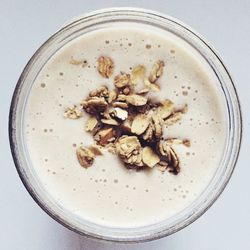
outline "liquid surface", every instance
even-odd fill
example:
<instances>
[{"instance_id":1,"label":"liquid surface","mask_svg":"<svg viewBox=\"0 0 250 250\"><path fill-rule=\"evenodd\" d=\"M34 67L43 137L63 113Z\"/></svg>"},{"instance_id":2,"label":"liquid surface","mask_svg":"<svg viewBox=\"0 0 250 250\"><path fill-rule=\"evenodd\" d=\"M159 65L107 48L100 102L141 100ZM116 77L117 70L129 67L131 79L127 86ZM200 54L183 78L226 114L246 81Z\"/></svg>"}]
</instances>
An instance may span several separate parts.
<instances>
[{"instance_id":1,"label":"liquid surface","mask_svg":"<svg viewBox=\"0 0 250 250\"><path fill-rule=\"evenodd\" d=\"M108 226L129 227L135 227L151 224L168 218L181 211L197 198L207 186L217 169L224 146L226 137L226 131L225 112L219 91L215 86L216 79L201 56L187 44L172 34L133 27L121 27L117 29L105 29L87 34L71 42L58 51L47 63L38 76L28 99L25 120L25 131L27 146L34 169L41 184L55 201L69 211L83 219ZM144 65L149 71L154 62L159 59L164 60L166 64L163 76L159 80L161 91L154 96L160 100L169 99L173 101L178 108L188 104L188 111L178 123L165 129L164 133L170 137L185 138L191 140L191 147L178 146L174 147L180 158L181 172L176 176L166 172L162 173L156 169L138 172L126 169L116 156L104 150L104 155L96 158L93 166L87 169L82 168L78 163L75 152L76 148L82 141L85 146L93 143L92 135L84 131L84 126L88 117L87 113L83 118L77 120L65 119L63 115L65 108L71 105L79 103L87 96L90 91L104 84L113 89L113 78L105 79L99 75L96 68L97 58L101 55L109 56L114 60L115 66L114 76L121 71L130 72L131 68L139 64ZM84 66L70 64L71 59L86 61Z\"/></svg>"}]
</instances>

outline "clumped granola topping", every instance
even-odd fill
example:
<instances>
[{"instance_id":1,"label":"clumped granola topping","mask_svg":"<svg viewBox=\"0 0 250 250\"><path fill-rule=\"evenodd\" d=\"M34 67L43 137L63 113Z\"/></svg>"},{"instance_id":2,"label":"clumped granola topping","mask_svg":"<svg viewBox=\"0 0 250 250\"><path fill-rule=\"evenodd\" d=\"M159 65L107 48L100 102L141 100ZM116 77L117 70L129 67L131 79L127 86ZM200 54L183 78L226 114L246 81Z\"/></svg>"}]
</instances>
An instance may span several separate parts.
<instances>
[{"instance_id":1,"label":"clumped granola topping","mask_svg":"<svg viewBox=\"0 0 250 250\"><path fill-rule=\"evenodd\" d=\"M131 84L130 74L126 74L125 72L121 72L119 75L115 76L114 81L114 85L119 89L127 87L129 87Z\"/></svg>"},{"instance_id":2,"label":"clumped granola topping","mask_svg":"<svg viewBox=\"0 0 250 250\"><path fill-rule=\"evenodd\" d=\"M158 79L159 78L161 77L163 73L163 69L165 65L164 61L160 60L158 60L153 66L153 67L150 73L149 80L151 83L155 83Z\"/></svg>"},{"instance_id":3,"label":"clumped granola topping","mask_svg":"<svg viewBox=\"0 0 250 250\"><path fill-rule=\"evenodd\" d=\"M77 148L76 152L77 158L79 162L82 167L86 168L92 165L93 164L95 155L94 154L90 149L81 145L79 148Z\"/></svg>"},{"instance_id":4,"label":"clumped granola topping","mask_svg":"<svg viewBox=\"0 0 250 250\"><path fill-rule=\"evenodd\" d=\"M188 139L170 138L164 138L164 128L173 125L180 120L187 111L186 105L181 109L176 109L174 103L167 99L161 102L154 102L149 98L148 93L153 92L160 91L159 79L163 75L163 71L165 64L163 60L157 60L150 71L148 78L146 75L146 68L142 65L135 66L130 73L122 72L114 77L113 81L114 85L114 89L109 89L105 84L90 92L87 98L82 101L80 110L76 105L65 110L64 117L72 119L76 119L82 116L83 111L88 112L89 117L85 125L85 130L92 134L95 143L87 148L82 145L76 150L77 158L81 166L86 168L92 165L96 156L102 155L102 149L106 148L110 152L117 155L127 168L133 169L154 168L154 167L163 172L167 170L174 174L180 173L180 160L175 150L180 144L189 148L191 144ZM114 61L109 57L100 56L98 60L98 72L105 78L110 78L114 70ZM141 90L134 90L139 83L145 84Z\"/></svg>"},{"instance_id":5,"label":"clumped granola topping","mask_svg":"<svg viewBox=\"0 0 250 250\"><path fill-rule=\"evenodd\" d=\"M75 105L71 107L69 107L67 108L64 113L64 117L67 118L72 119L76 119L80 118L83 114L81 109Z\"/></svg>"},{"instance_id":6,"label":"clumped granola topping","mask_svg":"<svg viewBox=\"0 0 250 250\"><path fill-rule=\"evenodd\" d=\"M98 70L101 75L105 78L110 78L113 73L114 69L114 64L113 60L109 57L100 56L98 60Z\"/></svg>"},{"instance_id":7,"label":"clumped granola topping","mask_svg":"<svg viewBox=\"0 0 250 250\"><path fill-rule=\"evenodd\" d=\"M105 110L108 105L104 97L100 97L94 96L96 97L89 97L81 103L82 106L85 111L90 114L97 114L97 113L105 111Z\"/></svg>"}]
</instances>

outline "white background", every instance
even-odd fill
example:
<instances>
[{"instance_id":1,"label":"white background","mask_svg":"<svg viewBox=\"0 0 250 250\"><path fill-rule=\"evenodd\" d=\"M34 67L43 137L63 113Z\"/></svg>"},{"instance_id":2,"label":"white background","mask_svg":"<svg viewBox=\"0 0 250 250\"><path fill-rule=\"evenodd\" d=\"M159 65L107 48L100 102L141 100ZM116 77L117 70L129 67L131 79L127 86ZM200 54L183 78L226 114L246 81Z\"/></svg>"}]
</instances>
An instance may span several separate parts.
<instances>
[{"instance_id":1,"label":"white background","mask_svg":"<svg viewBox=\"0 0 250 250\"><path fill-rule=\"evenodd\" d=\"M108 0L79 0L61 1L45 0L41 1L31 0L0 0L0 168L0 250L22 250L34 249L39 250L77 250L84 249L91 250L110 249L147 250L152 249L161 250L165 249L178 250L250 250L250 157L250 60L250 0L244 0L237 1L231 0L176 0L171 1L165 0L124 1ZM60 225L52 219L39 208L26 191L19 178L15 169L10 152L8 138L8 111L12 93L18 78L28 60L39 46L64 23L71 18L94 9L115 6L130 6L154 9L175 17L191 26L205 37L216 49L226 64L233 76L242 106L244 126L243 142L240 157L231 181L222 195L209 211L194 223L185 229L169 237L153 242L134 245L125 245L97 242L87 239L72 232Z\"/></svg>"}]
</instances>

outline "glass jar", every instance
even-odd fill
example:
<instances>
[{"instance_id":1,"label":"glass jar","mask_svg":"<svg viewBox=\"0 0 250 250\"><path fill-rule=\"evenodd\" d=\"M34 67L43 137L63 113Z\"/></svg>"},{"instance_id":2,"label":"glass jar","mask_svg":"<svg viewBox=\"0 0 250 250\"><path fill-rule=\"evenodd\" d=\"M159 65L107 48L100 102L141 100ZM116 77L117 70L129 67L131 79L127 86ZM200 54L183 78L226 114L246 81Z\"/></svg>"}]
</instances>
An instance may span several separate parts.
<instances>
[{"instance_id":1,"label":"glass jar","mask_svg":"<svg viewBox=\"0 0 250 250\"><path fill-rule=\"evenodd\" d=\"M66 227L76 232L87 236L109 241L128 242L142 242L157 239L171 234L183 228L191 223L204 213L214 202L222 192L230 178L234 168L240 150L242 125L240 107L235 88L232 79L222 61L207 42L199 35L188 26L173 18L156 12L143 9L127 8L113 8L92 12L76 19L65 26L50 38L37 50L28 63L22 73L19 79L14 92L11 105L9 119L9 134L11 150L18 173L26 188L30 194L43 210L60 223ZM222 154L221 160L216 173L210 183L204 191L194 202L181 212L170 218L155 224L147 226L135 228L113 228L95 224L85 220L78 218L53 201L45 191L35 175L26 145L24 137L24 115L27 99L32 86L39 72L49 59L62 47L72 40L89 32L107 27L118 26L123 23L127 23L144 24L173 33L184 40L202 55L217 77L222 94L221 98L224 98L227 106L227 118L228 126L226 145Z\"/></svg>"}]
</instances>

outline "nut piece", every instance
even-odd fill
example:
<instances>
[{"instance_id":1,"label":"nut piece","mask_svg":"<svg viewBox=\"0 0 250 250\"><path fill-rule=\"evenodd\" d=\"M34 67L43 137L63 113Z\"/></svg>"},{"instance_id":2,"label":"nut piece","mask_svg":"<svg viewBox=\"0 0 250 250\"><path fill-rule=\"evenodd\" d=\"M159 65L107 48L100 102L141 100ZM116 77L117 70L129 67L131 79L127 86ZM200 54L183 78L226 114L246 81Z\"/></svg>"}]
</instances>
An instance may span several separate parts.
<instances>
[{"instance_id":1,"label":"nut piece","mask_svg":"<svg viewBox=\"0 0 250 250\"><path fill-rule=\"evenodd\" d=\"M100 146L94 144L94 145L89 146L89 150L96 156L98 156L102 155L101 148Z\"/></svg>"},{"instance_id":2,"label":"nut piece","mask_svg":"<svg viewBox=\"0 0 250 250\"><path fill-rule=\"evenodd\" d=\"M147 165L148 167L153 168L160 160L159 156L155 153L154 152L149 146L147 146L143 148L142 153L142 159L143 163Z\"/></svg>"},{"instance_id":3,"label":"nut piece","mask_svg":"<svg viewBox=\"0 0 250 250\"><path fill-rule=\"evenodd\" d=\"M94 137L97 142L102 145L104 145L110 143L110 142L115 140L115 130L114 132L113 128L106 128L99 130Z\"/></svg>"},{"instance_id":4,"label":"nut piece","mask_svg":"<svg viewBox=\"0 0 250 250\"><path fill-rule=\"evenodd\" d=\"M136 134L139 135L143 134L148 127L150 123L150 120L148 116L144 114L140 114L136 116L135 116L133 121L132 124L131 128L131 132Z\"/></svg>"},{"instance_id":5,"label":"nut piece","mask_svg":"<svg viewBox=\"0 0 250 250\"><path fill-rule=\"evenodd\" d=\"M107 103L104 98L105 97L91 97L86 100L82 101L81 104L87 113L94 114L98 113L105 110L108 104Z\"/></svg>"},{"instance_id":6,"label":"nut piece","mask_svg":"<svg viewBox=\"0 0 250 250\"><path fill-rule=\"evenodd\" d=\"M75 105L73 107L69 107L65 110L64 115L65 118L73 119L77 119L81 117L83 115L81 110Z\"/></svg>"},{"instance_id":7,"label":"nut piece","mask_svg":"<svg viewBox=\"0 0 250 250\"><path fill-rule=\"evenodd\" d=\"M122 71L119 75L115 76L114 81L114 85L118 88L123 88L129 86L131 82L130 81L130 74L127 74L123 72Z\"/></svg>"},{"instance_id":8,"label":"nut piece","mask_svg":"<svg viewBox=\"0 0 250 250\"><path fill-rule=\"evenodd\" d=\"M77 158L79 162L82 167L86 168L92 165L93 164L95 155L87 148L82 146L80 146L76 151Z\"/></svg>"},{"instance_id":9,"label":"nut piece","mask_svg":"<svg viewBox=\"0 0 250 250\"><path fill-rule=\"evenodd\" d=\"M114 68L114 64L113 60L109 57L106 57L102 56L98 58L98 71L104 78L108 78L113 74Z\"/></svg>"},{"instance_id":10,"label":"nut piece","mask_svg":"<svg viewBox=\"0 0 250 250\"><path fill-rule=\"evenodd\" d=\"M156 114L161 117L161 119L165 120L167 118L174 112L174 106L173 102L170 101L170 100L166 100L160 104L162 105L158 107L156 111Z\"/></svg>"},{"instance_id":11,"label":"nut piece","mask_svg":"<svg viewBox=\"0 0 250 250\"><path fill-rule=\"evenodd\" d=\"M85 129L87 132L92 132L97 124L98 123L97 119L93 116L92 116L87 120L86 124Z\"/></svg>"},{"instance_id":12,"label":"nut piece","mask_svg":"<svg viewBox=\"0 0 250 250\"><path fill-rule=\"evenodd\" d=\"M133 94L132 95L128 95L126 99L127 103L128 103L134 106L142 106L146 104L147 102L147 98L144 97L139 95Z\"/></svg>"},{"instance_id":13,"label":"nut piece","mask_svg":"<svg viewBox=\"0 0 250 250\"><path fill-rule=\"evenodd\" d=\"M164 61L160 60L158 60L158 61L154 63L152 70L150 73L149 77L149 81L152 83L154 83L158 80L157 79L161 77L163 73L163 69L165 65Z\"/></svg>"},{"instance_id":14,"label":"nut piece","mask_svg":"<svg viewBox=\"0 0 250 250\"><path fill-rule=\"evenodd\" d=\"M135 67L134 67L132 71L131 81L133 85L136 85L139 81L143 79L145 74L146 69L145 68L143 65L139 65Z\"/></svg>"}]
</instances>

